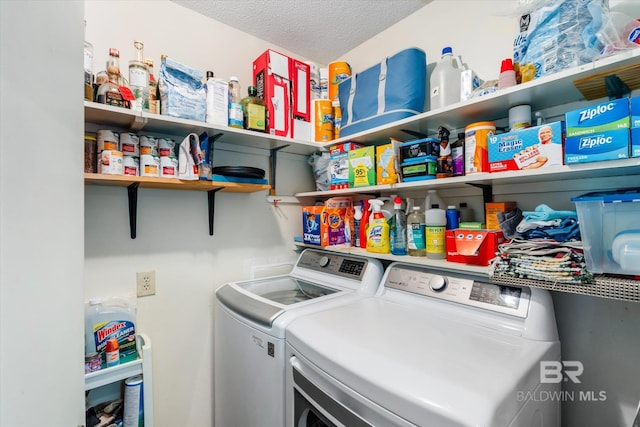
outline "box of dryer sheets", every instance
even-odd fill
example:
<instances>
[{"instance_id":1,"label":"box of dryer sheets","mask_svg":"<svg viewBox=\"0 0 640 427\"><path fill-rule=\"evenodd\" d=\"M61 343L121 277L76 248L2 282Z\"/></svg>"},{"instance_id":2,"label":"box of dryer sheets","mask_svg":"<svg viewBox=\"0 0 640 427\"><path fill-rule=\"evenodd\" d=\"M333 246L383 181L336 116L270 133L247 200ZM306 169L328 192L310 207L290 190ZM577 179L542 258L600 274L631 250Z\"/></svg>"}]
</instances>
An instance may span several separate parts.
<instances>
[{"instance_id":1,"label":"box of dryer sheets","mask_svg":"<svg viewBox=\"0 0 640 427\"><path fill-rule=\"evenodd\" d=\"M560 121L500 134L488 136L488 150L489 172L496 172L513 170L534 169L544 167L559 166L563 165L563 153L564 123Z\"/></svg>"},{"instance_id":2,"label":"box of dryer sheets","mask_svg":"<svg viewBox=\"0 0 640 427\"><path fill-rule=\"evenodd\" d=\"M390 143L382 145L376 147L376 182L378 185L385 184L393 184L398 182L398 175L396 167L396 156L393 143Z\"/></svg>"},{"instance_id":3,"label":"box of dryer sheets","mask_svg":"<svg viewBox=\"0 0 640 427\"><path fill-rule=\"evenodd\" d=\"M361 148L363 145L350 142L345 142L345 143L334 145L329 147L330 157L329 167L330 185L331 190L349 188L349 175L348 152L353 149Z\"/></svg>"},{"instance_id":4,"label":"box of dryer sheets","mask_svg":"<svg viewBox=\"0 0 640 427\"><path fill-rule=\"evenodd\" d=\"M356 149L348 152L349 173L349 188L353 188L376 185L376 171L375 146L369 146Z\"/></svg>"},{"instance_id":5,"label":"box of dryer sheets","mask_svg":"<svg viewBox=\"0 0 640 427\"><path fill-rule=\"evenodd\" d=\"M631 132L631 157L640 157L640 97L635 97L630 99Z\"/></svg>"},{"instance_id":6,"label":"box of dryer sheets","mask_svg":"<svg viewBox=\"0 0 640 427\"><path fill-rule=\"evenodd\" d=\"M565 164L569 164L629 158L629 138L630 118L629 101L627 97L576 110L565 113L566 129L565 152Z\"/></svg>"},{"instance_id":7,"label":"box of dryer sheets","mask_svg":"<svg viewBox=\"0 0 640 427\"><path fill-rule=\"evenodd\" d=\"M446 260L450 262L462 263L474 265L489 265L495 256L498 249L498 245L504 242L504 238L501 231L481 230L456 229L454 230L446 230L445 234L446 248Z\"/></svg>"}]
</instances>

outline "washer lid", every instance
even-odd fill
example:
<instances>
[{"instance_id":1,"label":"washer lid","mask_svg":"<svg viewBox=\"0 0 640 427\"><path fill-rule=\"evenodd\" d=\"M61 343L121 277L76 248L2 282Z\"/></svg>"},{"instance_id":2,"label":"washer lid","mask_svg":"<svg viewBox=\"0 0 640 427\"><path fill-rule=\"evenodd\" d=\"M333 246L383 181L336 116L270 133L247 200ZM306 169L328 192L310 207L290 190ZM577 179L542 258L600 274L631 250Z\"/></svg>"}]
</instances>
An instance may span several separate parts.
<instances>
[{"instance_id":1,"label":"washer lid","mask_svg":"<svg viewBox=\"0 0 640 427\"><path fill-rule=\"evenodd\" d=\"M339 290L287 275L276 277L226 284L216 292L217 298L226 306L245 317L264 325L271 326L273 322L288 306L338 292Z\"/></svg>"},{"instance_id":2,"label":"washer lid","mask_svg":"<svg viewBox=\"0 0 640 427\"><path fill-rule=\"evenodd\" d=\"M539 362L543 360L560 360L559 341L534 341L481 326L465 323L446 311L426 310L424 306L404 304L378 297L368 297L350 304L301 317L293 321L287 329L286 338L296 354L304 356L330 375L362 395L405 419L418 425L508 425L525 402L518 398L518 392L533 392L540 383Z\"/></svg>"}]
</instances>

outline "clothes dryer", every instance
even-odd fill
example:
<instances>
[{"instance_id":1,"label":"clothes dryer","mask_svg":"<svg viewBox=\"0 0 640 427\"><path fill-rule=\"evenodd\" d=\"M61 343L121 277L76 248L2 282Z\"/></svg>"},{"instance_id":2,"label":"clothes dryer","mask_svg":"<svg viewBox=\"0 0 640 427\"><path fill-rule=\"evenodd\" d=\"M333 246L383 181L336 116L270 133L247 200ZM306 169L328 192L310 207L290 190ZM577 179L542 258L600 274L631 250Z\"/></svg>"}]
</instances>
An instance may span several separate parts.
<instances>
[{"instance_id":1,"label":"clothes dryer","mask_svg":"<svg viewBox=\"0 0 640 427\"><path fill-rule=\"evenodd\" d=\"M376 295L296 319L287 328L287 427L363 426L520 427L555 427L560 425L560 403L557 398L560 387L555 375L545 376L544 364L559 365L560 349L552 301L547 291L523 286L503 286L469 276L393 262L386 270L382 285Z\"/></svg>"},{"instance_id":2,"label":"clothes dryer","mask_svg":"<svg viewBox=\"0 0 640 427\"><path fill-rule=\"evenodd\" d=\"M215 318L214 382L215 386L215 426L220 427L279 427L284 425L286 348L285 343L285 328L295 318L357 300L375 293L383 276L383 267L378 260L359 256L345 255L313 249L305 249L300 256L290 274L280 276L225 284L216 291Z\"/></svg>"}]
</instances>

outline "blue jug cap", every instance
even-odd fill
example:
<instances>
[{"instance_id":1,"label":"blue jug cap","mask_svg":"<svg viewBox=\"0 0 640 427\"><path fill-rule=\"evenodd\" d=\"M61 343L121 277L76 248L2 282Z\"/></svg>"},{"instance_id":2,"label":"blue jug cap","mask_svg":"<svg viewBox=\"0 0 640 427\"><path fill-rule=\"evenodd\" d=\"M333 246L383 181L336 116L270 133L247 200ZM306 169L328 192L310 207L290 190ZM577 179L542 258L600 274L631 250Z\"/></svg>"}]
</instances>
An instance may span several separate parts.
<instances>
[{"instance_id":1,"label":"blue jug cap","mask_svg":"<svg viewBox=\"0 0 640 427\"><path fill-rule=\"evenodd\" d=\"M442 55L444 55L448 53L452 53L452 48L448 46L442 49Z\"/></svg>"}]
</instances>

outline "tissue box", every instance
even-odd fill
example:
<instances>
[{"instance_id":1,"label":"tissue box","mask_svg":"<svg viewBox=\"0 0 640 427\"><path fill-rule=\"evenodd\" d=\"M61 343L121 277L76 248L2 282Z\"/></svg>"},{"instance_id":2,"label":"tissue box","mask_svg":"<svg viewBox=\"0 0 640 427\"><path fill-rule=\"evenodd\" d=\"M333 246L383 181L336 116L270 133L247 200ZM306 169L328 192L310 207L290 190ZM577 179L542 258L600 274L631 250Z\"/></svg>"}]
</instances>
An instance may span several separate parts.
<instances>
[{"instance_id":1,"label":"tissue box","mask_svg":"<svg viewBox=\"0 0 640 427\"><path fill-rule=\"evenodd\" d=\"M576 205L587 270L593 273L604 273L630 275L640 275L640 229L637 222L640 217L640 187L630 189L607 192L593 192L571 199Z\"/></svg>"},{"instance_id":2,"label":"tissue box","mask_svg":"<svg viewBox=\"0 0 640 427\"><path fill-rule=\"evenodd\" d=\"M480 230L456 229L454 230L446 230L445 234L446 240L447 261L452 262L486 266L490 264L495 257L498 250L498 245L504 242L504 238L501 231Z\"/></svg>"},{"instance_id":3,"label":"tissue box","mask_svg":"<svg viewBox=\"0 0 640 427\"><path fill-rule=\"evenodd\" d=\"M496 172L512 170L533 169L544 167L559 166L563 165L563 149L564 123L560 121L543 125L490 136L488 138L488 150L489 172Z\"/></svg>"},{"instance_id":4,"label":"tissue box","mask_svg":"<svg viewBox=\"0 0 640 427\"><path fill-rule=\"evenodd\" d=\"M565 143L565 164L579 163L629 158L629 141L630 115L628 98L624 98L568 112L565 115L567 136Z\"/></svg>"}]
</instances>

